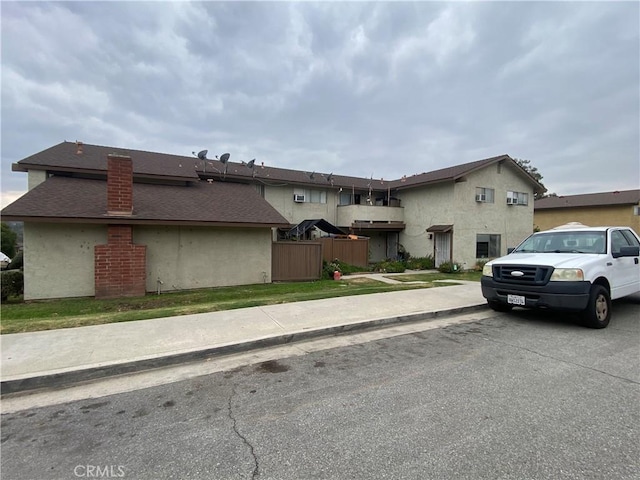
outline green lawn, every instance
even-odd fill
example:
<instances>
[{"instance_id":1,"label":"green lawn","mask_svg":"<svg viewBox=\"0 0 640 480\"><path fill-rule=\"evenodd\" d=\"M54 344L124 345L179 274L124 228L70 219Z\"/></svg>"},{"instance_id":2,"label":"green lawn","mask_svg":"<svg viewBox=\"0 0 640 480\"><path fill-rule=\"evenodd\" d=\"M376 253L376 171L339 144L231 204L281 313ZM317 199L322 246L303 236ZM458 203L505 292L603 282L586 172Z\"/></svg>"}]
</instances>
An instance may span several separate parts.
<instances>
[{"instance_id":1,"label":"green lawn","mask_svg":"<svg viewBox=\"0 0 640 480\"><path fill-rule=\"evenodd\" d=\"M148 294L144 297L106 300L83 298L48 300L23 302L11 299L1 305L0 333L15 333L130 321L258 306L326 298L441 286L441 283L431 283L435 280L479 280L480 274L472 272L452 274L411 274L392 277L396 280L426 282L419 284L388 284L367 278L350 279L346 275L342 281L324 280L308 282L279 283L217 288L157 294Z\"/></svg>"}]
</instances>

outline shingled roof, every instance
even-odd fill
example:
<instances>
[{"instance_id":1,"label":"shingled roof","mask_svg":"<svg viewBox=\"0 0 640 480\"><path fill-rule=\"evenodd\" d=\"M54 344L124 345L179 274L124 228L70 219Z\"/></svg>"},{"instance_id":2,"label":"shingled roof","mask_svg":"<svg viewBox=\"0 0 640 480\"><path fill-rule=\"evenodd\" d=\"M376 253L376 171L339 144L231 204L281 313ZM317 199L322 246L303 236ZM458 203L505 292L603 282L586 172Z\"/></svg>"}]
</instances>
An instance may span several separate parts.
<instances>
[{"instance_id":1,"label":"shingled roof","mask_svg":"<svg viewBox=\"0 0 640 480\"><path fill-rule=\"evenodd\" d=\"M507 154L453 166L429 172L391 180L338 175L330 172L308 172L274 167L257 163L252 170L241 162L229 162L225 165L215 158L203 161L194 156L182 156L113 147L90 145L66 141L14 163L13 170L26 171L30 169L41 169L53 172L66 172L82 175L106 176L106 156L111 153L130 156L133 162L134 179L196 181L200 178L218 181L229 181L275 185L283 183L313 188L325 188L329 187L355 188L359 190L386 191L390 189L402 189L448 181L455 181L475 171L499 162L510 164L516 171L533 184L535 190L541 192L545 191L544 187L540 184L512 159Z\"/></svg>"},{"instance_id":2,"label":"shingled roof","mask_svg":"<svg viewBox=\"0 0 640 480\"><path fill-rule=\"evenodd\" d=\"M36 222L105 223L170 225L175 224L256 227L289 227L289 222L283 217L250 185L198 181L186 186L133 183L133 215L124 217L107 216L107 192L106 181L91 179L54 176L39 185L2 210L3 221L18 220Z\"/></svg>"},{"instance_id":3,"label":"shingled roof","mask_svg":"<svg viewBox=\"0 0 640 480\"><path fill-rule=\"evenodd\" d=\"M466 163L453 166L393 181L391 188L406 188L449 181L456 181L471 173L482 169L494 164L501 162L505 163L515 169L515 171L528 181L533 184L535 192L543 192L547 189L541 184L524 169L513 160L510 156L505 154L498 156Z\"/></svg>"},{"instance_id":4,"label":"shingled roof","mask_svg":"<svg viewBox=\"0 0 640 480\"><path fill-rule=\"evenodd\" d=\"M535 210L584 207L624 205L636 205L640 204L640 189L634 190L616 191L566 196L550 196L536 200L534 206Z\"/></svg>"},{"instance_id":5,"label":"shingled roof","mask_svg":"<svg viewBox=\"0 0 640 480\"><path fill-rule=\"evenodd\" d=\"M27 157L13 165L13 170L20 171L26 171L30 169L45 169L52 172L62 172L91 174L106 175L107 167L107 155L112 154L124 155L132 158L134 178L143 178L174 179L182 181L197 181L199 177L196 170L199 160L195 157L180 156L136 150L84 144L66 141Z\"/></svg>"}]
</instances>

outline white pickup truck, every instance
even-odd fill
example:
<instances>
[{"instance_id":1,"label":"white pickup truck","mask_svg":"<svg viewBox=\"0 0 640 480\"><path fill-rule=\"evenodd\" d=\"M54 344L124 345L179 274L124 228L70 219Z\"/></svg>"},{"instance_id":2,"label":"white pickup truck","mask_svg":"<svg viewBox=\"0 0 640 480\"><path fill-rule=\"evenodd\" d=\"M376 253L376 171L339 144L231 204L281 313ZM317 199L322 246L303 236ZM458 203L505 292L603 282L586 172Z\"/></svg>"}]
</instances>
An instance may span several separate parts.
<instances>
[{"instance_id":1,"label":"white pickup truck","mask_svg":"<svg viewBox=\"0 0 640 480\"><path fill-rule=\"evenodd\" d=\"M575 222L549 230L532 234L507 255L491 261L485 264L481 281L482 293L491 308L497 311L508 311L515 306L530 308L544 308L580 312L584 325L594 328L605 328L611 319L611 300L640 292L640 237L629 227L589 227Z\"/></svg>"}]
</instances>

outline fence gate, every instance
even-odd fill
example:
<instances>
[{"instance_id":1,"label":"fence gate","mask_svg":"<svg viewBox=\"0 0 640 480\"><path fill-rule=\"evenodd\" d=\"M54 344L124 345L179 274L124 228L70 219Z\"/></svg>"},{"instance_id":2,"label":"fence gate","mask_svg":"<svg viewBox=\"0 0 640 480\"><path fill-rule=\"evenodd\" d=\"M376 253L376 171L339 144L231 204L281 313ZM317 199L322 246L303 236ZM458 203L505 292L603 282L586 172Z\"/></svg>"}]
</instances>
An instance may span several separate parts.
<instances>
[{"instance_id":1,"label":"fence gate","mask_svg":"<svg viewBox=\"0 0 640 480\"><path fill-rule=\"evenodd\" d=\"M322 245L318 242L274 242L272 245L272 281L307 281L320 279L322 274Z\"/></svg>"}]
</instances>

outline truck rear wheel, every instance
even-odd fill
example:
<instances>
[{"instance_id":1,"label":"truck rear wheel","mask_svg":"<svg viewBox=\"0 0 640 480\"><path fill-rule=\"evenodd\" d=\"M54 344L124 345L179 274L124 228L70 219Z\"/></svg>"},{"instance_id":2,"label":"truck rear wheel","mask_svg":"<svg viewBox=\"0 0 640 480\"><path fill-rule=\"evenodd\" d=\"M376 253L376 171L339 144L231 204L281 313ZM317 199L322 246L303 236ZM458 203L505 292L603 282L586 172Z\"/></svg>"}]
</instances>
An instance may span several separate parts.
<instances>
[{"instance_id":1,"label":"truck rear wheel","mask_svg":"<svg viewBox=\"0 0 640 480\"><path fill-rule=\"evenodd\" d=\"M584 325L591 328L605 328L609 323L611 315L611 301L609 293L607 289L600 285L593 285L591 288L589 300L587 307L582 313L582 320Z\"/></svg>"}]
</instances>

